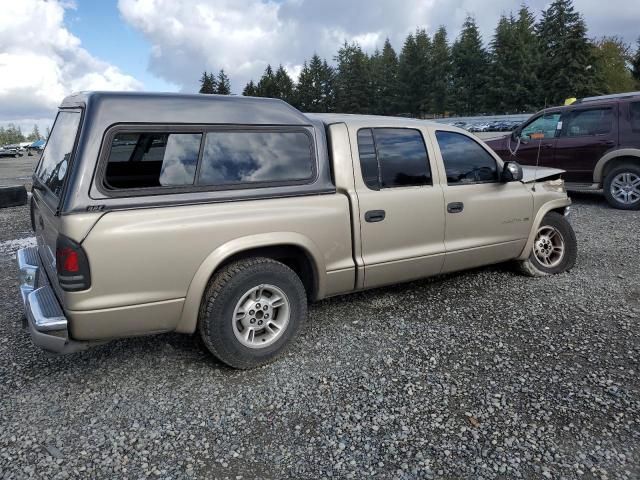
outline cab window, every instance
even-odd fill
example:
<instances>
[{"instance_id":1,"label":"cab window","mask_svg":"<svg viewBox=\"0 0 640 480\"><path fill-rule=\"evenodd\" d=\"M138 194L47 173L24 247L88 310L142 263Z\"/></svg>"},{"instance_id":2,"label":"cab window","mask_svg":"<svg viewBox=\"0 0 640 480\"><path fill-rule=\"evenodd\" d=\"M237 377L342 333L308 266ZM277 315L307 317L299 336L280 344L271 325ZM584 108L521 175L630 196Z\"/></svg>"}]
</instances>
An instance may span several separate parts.
<instances>
[{"instance_id":1,"label":"cab window","mask_svg":"<svg viewBox=\"0 0 640 480\"><path fill-rule=\"evenodd\" d=\"M561 114L558 112L543 115L535 119L523 128L521 132L520 137L525 140L555 138Z\"/></svg>"},{"instance_id":2,"label":"cab window","mask_svg":"<svg viewBox=\"0 0 640 480\"><path fill-rule=\"evenodd\" d=\"M456 132L437 131L436 136L446 172L448 185L457 185L494 182L498 182L498 170L496 161L479 143L467 136Z\"/></svg>"}]
</instances>

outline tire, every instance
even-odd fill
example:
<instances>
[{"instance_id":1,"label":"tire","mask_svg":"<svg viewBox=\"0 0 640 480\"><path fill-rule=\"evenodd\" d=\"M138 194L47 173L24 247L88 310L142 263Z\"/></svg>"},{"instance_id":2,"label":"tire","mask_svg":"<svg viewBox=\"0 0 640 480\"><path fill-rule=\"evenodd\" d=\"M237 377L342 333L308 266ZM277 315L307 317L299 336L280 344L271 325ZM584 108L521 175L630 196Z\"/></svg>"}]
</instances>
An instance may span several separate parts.
<instances>
[{"instance_id":1,"label":"tire","mask_svg":"<svg viewBox=\"0 0 640 480\"><path fill-rule=\"evenodd\" d=\"M636 210L640 209L640 166L632 164L624 164L614 168L607 175L603 185L606 201L613 207L617 209L628 210Z\"/></svg>"},{"instance_id":2,"label":"tire","mask_svg":"<svg viewBox=\"0 0 640 480\"><path fill-rule=\"evenodd\" d=\"M259 257L237 261L226 266L211 279L204 296L199 315L199 332L208 350L222 362L236 369L250 369L270 363L285 353L306 321L307 311L307 298L304 286L295 272L285 265L272 259Z\"/></svg>"},{"instance_id":3,"label":"tire","mask_svg":"<svg viewBox=\"0 0 640 480\"><path fill-rule=\"evenodd\" d=\"M562 273L570 270L575 264L577 257L577 242L574 230L571 225L564 216L556 212L549 212L544 217L538 228L531 253L528 259L517 262L519 269L522 274L533 277L538 277ZM563 249L561 255L557 249L561 242Z\"/></svg>"}]
</instances>

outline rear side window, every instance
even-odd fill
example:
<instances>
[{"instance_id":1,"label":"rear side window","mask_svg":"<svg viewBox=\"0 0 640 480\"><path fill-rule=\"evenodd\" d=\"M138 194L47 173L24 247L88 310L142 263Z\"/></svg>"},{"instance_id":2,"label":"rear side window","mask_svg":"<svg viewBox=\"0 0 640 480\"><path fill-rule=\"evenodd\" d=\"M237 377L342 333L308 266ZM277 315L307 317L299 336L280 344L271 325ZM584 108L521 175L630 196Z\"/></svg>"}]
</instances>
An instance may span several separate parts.
<instances>
[{"instance_id":1,"label":"rear side window","mask_svg":"<svg viewBox=\"0 0 640 480\"><path fill-rule=\"evenodd\" d=\"M79 111L62 111L59 112L48 140L40 162L36 171L36 175L49 189L56 197L60 197L69 168L69 164L79 127L81 115Z\"/></svg>"},{"instance_id":2,"label":"rear side window","mask_svg":"<svg viewBox=\"0 0 640 480\"><path fill-rule=\"evenodd\" d=\"M454 132L437 131L436 136L441 153L446 172L448 185L457 185L475 183L498 182L498 173L496 161L480 144L465 135Z\"/></svg>"},{"instance_id":3,"label":"rear side window","mask_svg":"<svg viewBox=\"0 0 640 480\"><path fill-rule=\"evenodd\" d=\"M202 137L202 133L191 133L119 132L113 139L105 173L105 182L108 189L131 189L193 185Z\"/></svg>"},{"instance_id":4,"label":"rear side window","mask_svg":"<svg viewBox=\"0 0 640 480\"><path fill-rule=\"evenodd\" d=\"M428 185L432 185L432 179L426 147L421 132L415 129L397 128L376 128L374 129L363 129L358 132L358 144L361 167L364 180L368 187L373 189Z\"/></svg>"},{"instance_id":5,"label":"rear side window","mask_svg":"<svg viewBox=\"0 0 640 480\"><path fill-rule=\"evenodd\" d=\"M629 104L630 112L630 117L631 129L635 132L640 132L640 102L633 102Z\"/></svg>"},{"instance_id":6,"label":"rear side window","mask_svg":"<svg viewBox=\"0 0 640 480\"><path fill-rule=\"evenodd\" d=\"M596 108L598 109L578 110L569 115L565 127L566 137L575 137L596 135L609 133L613 125L613 112L612 108Z\"/></svg>"},{"instance_id":7,"label":"rear side window","mask_svg":"<svg viewBox=\"0 0 640 480\"><path fill-rule=\"evenodd\" d=\"M307 133L303 132L216 131L207 133L197 184L202 185L221 186L258 183L302 182L312 179L314 172L314 160L311 139Z\"/></svg>"}]
</instances>

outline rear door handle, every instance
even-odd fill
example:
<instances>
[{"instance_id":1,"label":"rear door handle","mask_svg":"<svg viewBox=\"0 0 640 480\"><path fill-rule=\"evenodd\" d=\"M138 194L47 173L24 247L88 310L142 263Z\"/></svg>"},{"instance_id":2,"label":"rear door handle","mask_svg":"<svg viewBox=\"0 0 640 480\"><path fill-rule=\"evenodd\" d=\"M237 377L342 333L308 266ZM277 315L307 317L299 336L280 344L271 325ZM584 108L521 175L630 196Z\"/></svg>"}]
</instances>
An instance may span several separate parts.
<instances>
[{"instance_id":1,"label":"rear door handle","mask_svg":"<svg viewBox=\"0 0 640 480\"><path fill-rule=\"evenodd\" d=\"M609 146L612 146L616 143L612 140L603 140L599 142L601 143L601 144Z\"/></svg>"},{"instance_id":2,"label":"rear door handle","mask_svg":"<svg viewBox=\"0 0 640 480\"><path fill-rule=\"evenodd\" d=\"M370 223L374 223L382 221L385 219L386 213L384 210L370 210L372 211L367 211L365 214L365 221Z\"/></svg>"},{"instance_id":3,"label":"rear door handle","mask_svg":"<svg viewBox=\"0 0 640 480\"><path fill-rule=\"evenodd\" d=\"M458 213L462 212L464 208L464 204L461 202L452 202L447 205L447 212L450 213Z\"/></svg>"}]
</instances>

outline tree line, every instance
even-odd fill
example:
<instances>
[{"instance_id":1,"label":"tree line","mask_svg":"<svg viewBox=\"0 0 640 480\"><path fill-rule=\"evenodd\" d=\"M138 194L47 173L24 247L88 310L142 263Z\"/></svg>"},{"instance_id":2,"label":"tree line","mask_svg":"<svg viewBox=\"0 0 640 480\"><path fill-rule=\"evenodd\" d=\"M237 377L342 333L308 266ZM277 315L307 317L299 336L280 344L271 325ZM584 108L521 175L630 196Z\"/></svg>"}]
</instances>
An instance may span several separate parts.
<instances>
[{"instance_id":1,"label":"tree line","mask_svg":"<svg viewBox=\"0 0 640 480\"><path fill-rule=\"evenodd\" d=\"M29 141L33 142L45 138L40 133L38 126L34 125L32 132L25 136L20 127L10 123L6 127L0 126L0 146L19 143ZM47 138L49 133L48 128L47 129Z\"/></svg>"},{"instance_id":2,"label":"tree line","mask_svg":"<svg viewBox=\"0 0 640 480\"><path fill-rule=\"evenodd\" d=\"M441 27L431 36L422 28L407 36L398 54L388 39L372 54L366 54L358 43L344 43L335 56L333 65L315 54L304 63L296 83L281 65L275 71L269 64L258 82L250 81L244 88L242 95L283 99L305 112L333 112L415 116L471 115L482 113L502 114L532 112L544 106L561 104L568 98L623 92L640 88L640 38L634 55L630 46L614 35L591 40L587 35L587 24L570 0L554 0L537 21L532 11L524 5L515 13L501 16L490 41L486 47L473 16L467 17L457 38L450 43L445 27ZM200 83L209 90L213 77L205 74ZM228 87L205 93L230 93Z\"/></svg>"}]
</instances>

